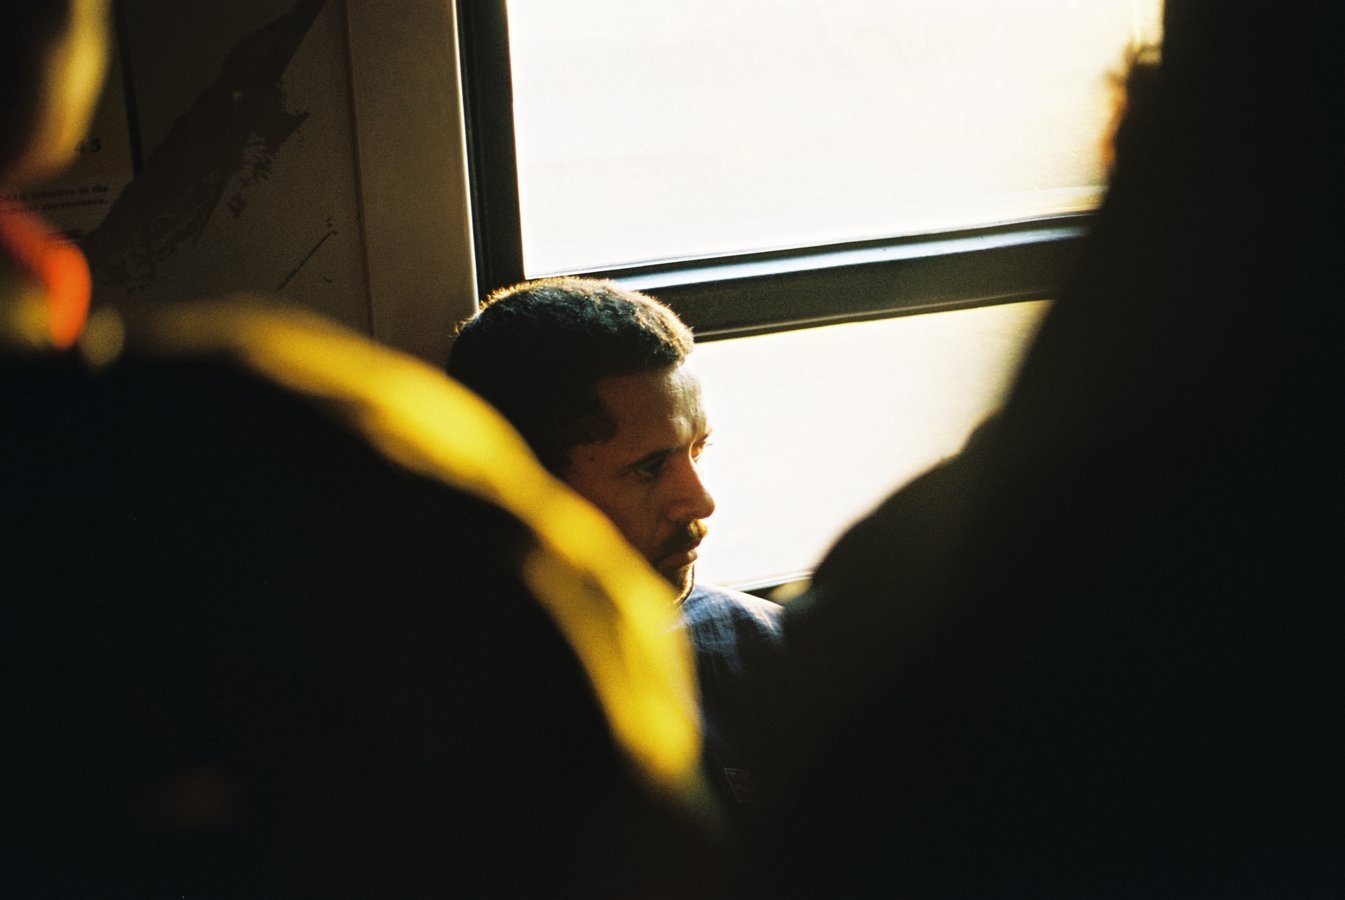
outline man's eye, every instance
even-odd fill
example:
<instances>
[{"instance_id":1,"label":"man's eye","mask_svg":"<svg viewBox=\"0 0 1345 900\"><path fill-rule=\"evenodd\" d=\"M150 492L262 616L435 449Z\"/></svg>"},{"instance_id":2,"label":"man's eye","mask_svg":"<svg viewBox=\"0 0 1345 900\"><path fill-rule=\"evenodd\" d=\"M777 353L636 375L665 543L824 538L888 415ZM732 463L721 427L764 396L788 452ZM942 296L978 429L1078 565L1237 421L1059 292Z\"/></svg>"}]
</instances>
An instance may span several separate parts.
<instances>
[{"instance_id":1,"label":"man's eye","mask_svg":"<svg viewBox=\"0 0 1345 900\"><path fill-rule=\"evenodd\" d=\"M664 460L659 460L645 465L639 466L631 471L640 482L647 483L652 482L658 478L661 473L664 466Z\"/></svg>"},{"instance_id":2,"label":"man's eye","mask_svg":"<svg viewBox=\"0 0 1345 900\"><path fill-rule=\"evenodd\" d=\"M700 457L705 450L713 445L712 441L707 440L693 446L691 455L693 460L699 460Z\"/></svg>"}]
</instances>

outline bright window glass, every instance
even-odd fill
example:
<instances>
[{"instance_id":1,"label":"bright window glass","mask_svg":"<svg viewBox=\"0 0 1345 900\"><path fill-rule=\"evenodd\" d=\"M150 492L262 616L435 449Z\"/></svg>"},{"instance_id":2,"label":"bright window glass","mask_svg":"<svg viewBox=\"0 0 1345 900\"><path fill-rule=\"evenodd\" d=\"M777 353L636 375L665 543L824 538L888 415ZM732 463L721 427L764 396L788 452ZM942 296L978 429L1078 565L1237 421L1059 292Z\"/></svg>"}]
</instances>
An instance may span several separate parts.
<instances>
[{"instance_id":1,"label":"bright window glass","mask_svg":"<svg viewBox=\"0 0 1345 900\"><path fill-rule=\"evenodd\" d=\"M524 263L528 276L944 230L1086 209L1095 204L1102 178L1100 150L1112 103L1109 76L1120 68L1128 44L1156 37L1160 0L695 0L508 0Z\"/></svg>"},{"instance_id":2,"label":"bright window glass","mask_svg":"<svg viewBox=\"0 0 1345 900\"><path fill-rule=\"evenodd\" d=\"M776 583L810 570L841 531L900 485L939 460L958 451L974 427L999 406L1048 304L1027 302L711 342L697 347L693 358L705 385L707 413L716 432L703 458L703 474L717 502L698 568L698 578L710 583L747 587Z\"/></svg>"}]
</instances>

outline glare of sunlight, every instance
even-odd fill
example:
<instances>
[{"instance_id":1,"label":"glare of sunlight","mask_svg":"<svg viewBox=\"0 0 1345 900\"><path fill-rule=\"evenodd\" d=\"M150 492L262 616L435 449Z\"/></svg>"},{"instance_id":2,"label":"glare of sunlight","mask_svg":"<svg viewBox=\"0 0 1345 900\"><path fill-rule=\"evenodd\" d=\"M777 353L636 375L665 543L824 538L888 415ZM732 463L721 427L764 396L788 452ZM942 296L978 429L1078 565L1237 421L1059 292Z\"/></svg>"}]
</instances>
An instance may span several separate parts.
<instances>
[{"instance_id":1,"label":"glare of sunlight","mask_svg":"<svg viewBox=\"0 0 1345 900\"><path fill-rule=\"evenodd\" d=\"M940 459L958 451L972 429L1001 403L1048 304L1041 301L834 326L701 344L696 352L716 441L703 458L706 480L718 503L698 568L698 577L713 583L750 587L795 576L815 563L839 533L894 489Z\"/></svg>"},{"instance_id":2,"label":"glare of sunlight","mask_svg":"<svg viewBox=\"0 0 1345 900\"><path fill-rule=\"evenodd\" d=\"M1134 42L1156 38L1162 10L1159 0L1031 0L1010 4L980 0L941 0L937 3L876 3L871 0L746 0L679 3L603 0L558 4L548 0L512 0L508 3L525 268L529 276L642 262L814 245L960 228L1083 210L1098 203L1104 172L1098 144L1111 112L1110 78Z\"/></svg>"}]
</instances>

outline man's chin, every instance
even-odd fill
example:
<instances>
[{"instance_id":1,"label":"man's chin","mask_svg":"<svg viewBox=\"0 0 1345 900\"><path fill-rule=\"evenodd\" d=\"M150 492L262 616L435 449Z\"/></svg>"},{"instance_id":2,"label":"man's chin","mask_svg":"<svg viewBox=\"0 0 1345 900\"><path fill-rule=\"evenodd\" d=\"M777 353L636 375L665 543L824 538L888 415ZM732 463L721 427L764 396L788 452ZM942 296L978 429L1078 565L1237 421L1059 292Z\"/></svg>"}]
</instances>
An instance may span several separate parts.
<instances>
[{"instance_id":1,"label":"man's chin","mask_svg":"<svg viewBox=\"0 0 1345 900\"><path fill-rule=\"evenodd\" d=\"M677 594L678 603L684 600L691 590L694 584L694 563L674 569L660 572L663 577L672 585Z\"/></svg>"}]
</instances>

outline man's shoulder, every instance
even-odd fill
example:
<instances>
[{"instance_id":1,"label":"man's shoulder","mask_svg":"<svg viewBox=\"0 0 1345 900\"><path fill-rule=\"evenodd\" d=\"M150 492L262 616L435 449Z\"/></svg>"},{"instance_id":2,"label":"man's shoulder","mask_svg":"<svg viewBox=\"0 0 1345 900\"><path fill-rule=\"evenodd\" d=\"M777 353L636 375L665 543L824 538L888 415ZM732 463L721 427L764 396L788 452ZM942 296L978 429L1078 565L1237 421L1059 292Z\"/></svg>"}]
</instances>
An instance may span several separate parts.
<instances>
[{"instance_id":1,"label":"man's shoulder","mask_svg":"<svg viewBox=\"0 0 1345 900\"><path fill-rule=\"evenodd\" d=\"M755 623L762 630L778 632L780 628L780 618L783 608L780 604L745 592L713 585L697 583L682 603L683 618L691 624L706 620L730 620L743 624Z\"/></svg>"}]
</instances>

